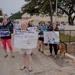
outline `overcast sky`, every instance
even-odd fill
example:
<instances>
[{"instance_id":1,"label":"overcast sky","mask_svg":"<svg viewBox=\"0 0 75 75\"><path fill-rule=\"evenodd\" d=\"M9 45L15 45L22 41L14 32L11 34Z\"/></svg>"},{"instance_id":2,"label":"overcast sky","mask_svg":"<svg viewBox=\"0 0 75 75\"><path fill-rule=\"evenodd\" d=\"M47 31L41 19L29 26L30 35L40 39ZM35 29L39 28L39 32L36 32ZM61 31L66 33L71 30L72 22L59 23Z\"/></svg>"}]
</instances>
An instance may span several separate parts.
<instances>
[{"instance_id":1,"label":"overcast sky","mask_svg":"<svg viewBox=\"0 0 75 75\"><path fill-rule=\"evenodd\" d=\"M24 6L25 2L24 0L0 0L0 8L4 9L3 10L3 13L6 14L6 12L9 16L11 13L14 13L20 10L23 4Z\"/></svg>"}]
</instances>

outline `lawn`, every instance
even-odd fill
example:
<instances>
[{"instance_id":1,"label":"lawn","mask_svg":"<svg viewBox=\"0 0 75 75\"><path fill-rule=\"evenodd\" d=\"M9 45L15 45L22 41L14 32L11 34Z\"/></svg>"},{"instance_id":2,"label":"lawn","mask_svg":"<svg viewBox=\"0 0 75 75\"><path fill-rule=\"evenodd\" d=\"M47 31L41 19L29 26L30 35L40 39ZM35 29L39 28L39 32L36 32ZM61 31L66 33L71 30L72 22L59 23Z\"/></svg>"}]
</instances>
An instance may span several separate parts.
<instances>
[{"instance_id":1,"label":"lawn","mask_svg":"<svg viewBox=\"0 0 75 75\"><path fill-rule=\"evenodd\" d=\"M64 34L61 34L60 32L59 37L60 35L60 40L63 42L75 42L75 37L71 37Z\"/></svg>"}]
</instances>

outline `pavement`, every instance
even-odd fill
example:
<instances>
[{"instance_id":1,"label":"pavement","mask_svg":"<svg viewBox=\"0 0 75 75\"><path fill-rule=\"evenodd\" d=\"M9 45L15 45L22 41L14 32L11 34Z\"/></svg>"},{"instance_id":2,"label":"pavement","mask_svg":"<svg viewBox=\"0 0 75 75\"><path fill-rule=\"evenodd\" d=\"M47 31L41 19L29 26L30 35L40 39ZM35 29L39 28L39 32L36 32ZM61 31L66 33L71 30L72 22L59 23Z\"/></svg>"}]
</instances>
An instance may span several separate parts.
<instances>
[{"instance_id":1,"label":"pavement","mask_svg":"<svg viewBox=\"0 0 75 75\"><path fill-rule=\"evenodd\" d=\"M65 57L67 58L60 59L59 56L56 60L54 57L54 55L49 57L46 55L49 55L49 52L48 47L45 47L45 49L44 54L40 53L38 50L38 48L34 49L32 53L32 63L33 71L31 72L28 71L28 66L25 70L21 71L20 72L20 68L22 61L21 60L21 56L19 52L19 49L15 49L14 47L14 50L15 58L12 58L11 55L10 51L8 51L9 56L6 58L4 58L5 53L4 52L1 45L1 41L0 44L0 75L75 75L75 66L73 64L73 60L70 60L72 59ZM26 65L28 65L28 62L26 62Z\"/></svg>"}]
</instances>

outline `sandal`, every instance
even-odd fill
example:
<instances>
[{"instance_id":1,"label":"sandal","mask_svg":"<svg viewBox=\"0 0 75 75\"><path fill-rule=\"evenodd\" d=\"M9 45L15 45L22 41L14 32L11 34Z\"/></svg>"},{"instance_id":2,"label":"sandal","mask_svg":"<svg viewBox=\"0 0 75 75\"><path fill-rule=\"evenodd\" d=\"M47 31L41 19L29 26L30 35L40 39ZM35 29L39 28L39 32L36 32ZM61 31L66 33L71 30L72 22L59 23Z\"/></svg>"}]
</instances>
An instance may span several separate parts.
<instances>
[{"instance_id":1,"label":"sandal","mask_svg":"<svg viewBox=\"0 0 75 75\"><path fill-rule=\"evenodd\" d=\"M8 55L5 55L4 58L8 57Z\"/></svg>"},{"instance_id":2,"label":"sandal","mask_svg":"<svg viewBox=\"0 0 75 75\"><path fill-rule=\"evenodd\" d=\"M41 51L41 53L44 53L44 51Z\"/></svg>"},{"instance_id":3,"label":"sandal","mask_svg":"<svg viewBox=\"0 0 75 75\"><path fill-rule=\"evenodd\" d=\"M34 70L29 70L29 72L32 72Z\"/></svg>"},{"instance_id":4,"label":"sandal","mask_svg":"<svg viewBox=\"0 0 75 75\"><path fill-rule=\"evenodd\" d=\"M22 70L23 70L27 67L25 66L21 68L19 69Z\"/></svg>"},{"instance_id":5,"label":"sandal","mask_svg":"<svg viewBox=\"0 0 75 75\"><path fill-rule=\"evenodd\" d=\"M14 54L13 56L12 54L12 58L15 58Z\"/></svg>"},{"instance_id":6,"label":"sandal","mask_svg":"<svg viewBox=\"0 0 75 75\"><path fill-rule=\"evenodd\" d=\"M32 69L32 66L29 70L29 72L30 72L34 71Z\"/></svg>"}]
</instances>

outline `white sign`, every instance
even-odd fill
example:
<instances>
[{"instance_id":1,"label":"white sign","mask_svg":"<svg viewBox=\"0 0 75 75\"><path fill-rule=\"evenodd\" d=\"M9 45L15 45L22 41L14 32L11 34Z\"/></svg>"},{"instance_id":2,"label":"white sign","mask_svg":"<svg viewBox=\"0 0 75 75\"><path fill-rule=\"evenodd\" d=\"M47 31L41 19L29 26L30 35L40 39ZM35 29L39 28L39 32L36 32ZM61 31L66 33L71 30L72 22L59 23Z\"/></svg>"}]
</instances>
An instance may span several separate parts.
<instances>
[{"instance_id":1,"label":"white sign","mask_svg":"<svg viewBox=\"0 0 75 75\"><path fill-rule=\"evenodd\" d=\"M50 31L48 32L44 32L44 43L53 44L59 44L59 32L57 31Z\"/></svg>"},{"instance_id":2,"label":"white sign","mask_svg":"<svg viewBox=\"0 0 75 75\"><path fill-rule=\"evenodd\" d=\"M28 30L32 32L36 32L37 31L37 27L28 27Z\"/></svg>"},{"instance_id":3,"label":"white sign","mask_svg":"<svg viewBox=\"0 0 75 75\"><path fill-rule=\"evenodd\" d=\"M34 32L22 30L16 30L14 36L14 47L21 49L32 49L37 47L38 36L38 32Z\"/></svg>"}]
</instances>

